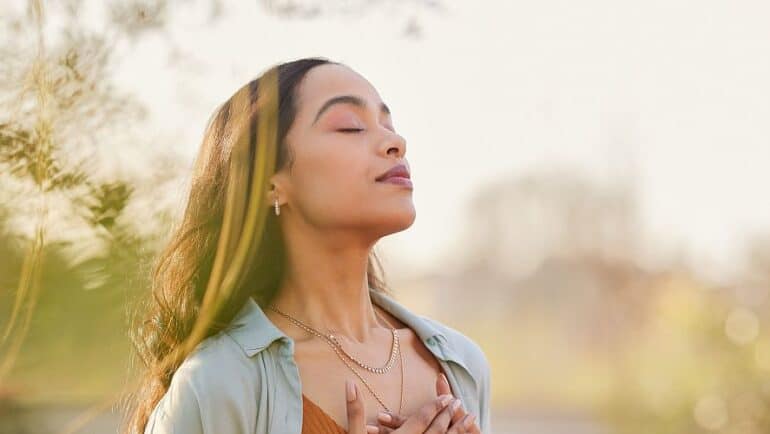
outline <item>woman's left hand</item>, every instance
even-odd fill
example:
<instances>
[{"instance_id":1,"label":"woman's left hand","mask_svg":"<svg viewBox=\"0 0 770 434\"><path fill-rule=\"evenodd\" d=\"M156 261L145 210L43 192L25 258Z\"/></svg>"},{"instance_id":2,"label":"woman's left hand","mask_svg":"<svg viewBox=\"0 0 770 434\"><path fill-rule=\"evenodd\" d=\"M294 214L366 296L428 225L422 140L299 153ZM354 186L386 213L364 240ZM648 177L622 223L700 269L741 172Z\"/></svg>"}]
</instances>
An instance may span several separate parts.
<instances>
[{"instance_id":1,"label":"woman's left hand","mask_svg":"<svg viewBox=\"0 0 770 434\"><path fill-rule=\"evenodd\" d=\"M454 412L450 424L450 428L448 433L460 433L481 434L475 415L468 414L461 404ZM378 415L377 434L388 434L393 430L399 428L404 422L406 418L398 414L382 412ZM437 379L436 386L437 396L444 394L451 395L451 388L445 376L442 372ZM376 425L368 425L368 427L373 427ZM366 432L374 432L373 429ZM382 417L386 415L390 417Z\"/></svg>"}]
</instances>

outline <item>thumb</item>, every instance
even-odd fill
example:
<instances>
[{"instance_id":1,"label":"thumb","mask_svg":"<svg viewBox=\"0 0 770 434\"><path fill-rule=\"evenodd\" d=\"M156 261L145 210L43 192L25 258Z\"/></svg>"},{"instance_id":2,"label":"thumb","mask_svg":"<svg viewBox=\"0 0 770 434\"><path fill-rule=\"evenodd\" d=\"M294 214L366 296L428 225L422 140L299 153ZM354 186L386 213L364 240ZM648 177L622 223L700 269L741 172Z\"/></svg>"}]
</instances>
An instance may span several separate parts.
<instances>
[{"instance_id":1,"label":"thumb","mask_svg":"<svg viewBox=\"0 0 770 434\"><path fill-rule=\"evenodd\" d=\"M347 434L365 434L366 431L365 426L365 410L362 398L354 382L350 379L346 379L346 392L347 414L348 421Z\"/></svg>"},{"instance_id":2,"label":"thumb","mask_svg":"<svg viewBox=\"0 0 770 434\"><path fill-rule=\"evenodd\" d=\"M437 396L444 395L452 395L452 392L450 386L446 377L443 372L439 374L436 383L436 388Z\"/></svg>"}]
</instances>

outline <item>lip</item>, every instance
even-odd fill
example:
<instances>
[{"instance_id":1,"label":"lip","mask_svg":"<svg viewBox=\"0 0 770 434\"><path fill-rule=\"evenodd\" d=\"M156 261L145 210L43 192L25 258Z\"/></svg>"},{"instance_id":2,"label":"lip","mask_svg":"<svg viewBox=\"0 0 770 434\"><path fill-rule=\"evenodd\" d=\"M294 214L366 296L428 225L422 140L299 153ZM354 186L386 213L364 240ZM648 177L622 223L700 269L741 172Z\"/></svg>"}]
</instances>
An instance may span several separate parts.
<instances>
[{"instance_id":1,"label":"lip","mask_svg":"<svg viewBox=\"0 0 770 434\"><path fill-rule=\"evenodd\" d=\"M410 178L408 178L397 176L391 176L377 182L384 183L388 183L405 186L410 188L414 188L412 182Z\"/></svg>"},{"instance_id":2,"label":"lip","mask_svg":"<svg viewBox=\"0 0 770 434\"><path fill-rule=\"evenodd\" d=\"M397 164L387 171L376 178L376 182L390 182L398 180L399 183L403 183L405 179L411 186L410 174L407 168L404 164Z\"/></svg>"}]
</instances>

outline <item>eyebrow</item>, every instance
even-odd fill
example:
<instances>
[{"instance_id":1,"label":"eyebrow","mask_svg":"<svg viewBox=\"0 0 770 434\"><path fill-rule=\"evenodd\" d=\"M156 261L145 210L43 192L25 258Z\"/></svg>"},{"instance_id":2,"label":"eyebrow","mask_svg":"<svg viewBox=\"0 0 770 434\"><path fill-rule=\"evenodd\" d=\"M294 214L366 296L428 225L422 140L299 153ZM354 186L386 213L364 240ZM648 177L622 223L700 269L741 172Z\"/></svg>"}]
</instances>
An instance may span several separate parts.
<instances>
[{"instance_id":1,"label":"eyebrow","mask_svg":"<svg viewBox=\"0 0 770 434\"><path fill-rule=\"evenodd\" d=\"M367 103L362 98L352 95L339 95L331 98L325 102L319 110L314 119L313 124L317 121L324 112L332 106L336 104L351 104L361 108L367 108ZM389 107L384 103L380 103L380 111L389 115L391 114Z\"/></svg>"}]
</instances>

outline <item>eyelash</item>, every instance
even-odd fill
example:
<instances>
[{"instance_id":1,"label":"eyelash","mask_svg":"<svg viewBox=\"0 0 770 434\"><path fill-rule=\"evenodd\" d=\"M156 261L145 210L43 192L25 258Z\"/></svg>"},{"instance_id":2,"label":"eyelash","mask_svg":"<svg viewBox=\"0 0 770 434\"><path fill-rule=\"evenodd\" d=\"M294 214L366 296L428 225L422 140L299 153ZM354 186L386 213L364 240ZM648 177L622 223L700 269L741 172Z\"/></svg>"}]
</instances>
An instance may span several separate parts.
<instances>
[{"instance_id":1,"label":"eyelash","mask_svg":"<svg viewBox=\"0 0 770 434\"><path fill-rule=\"evenodd\" d=\"M343 129L339 129L336 131L345 132L359 132L364 130L360 128L345 128Z\"/></svg>"}]
</instances>

